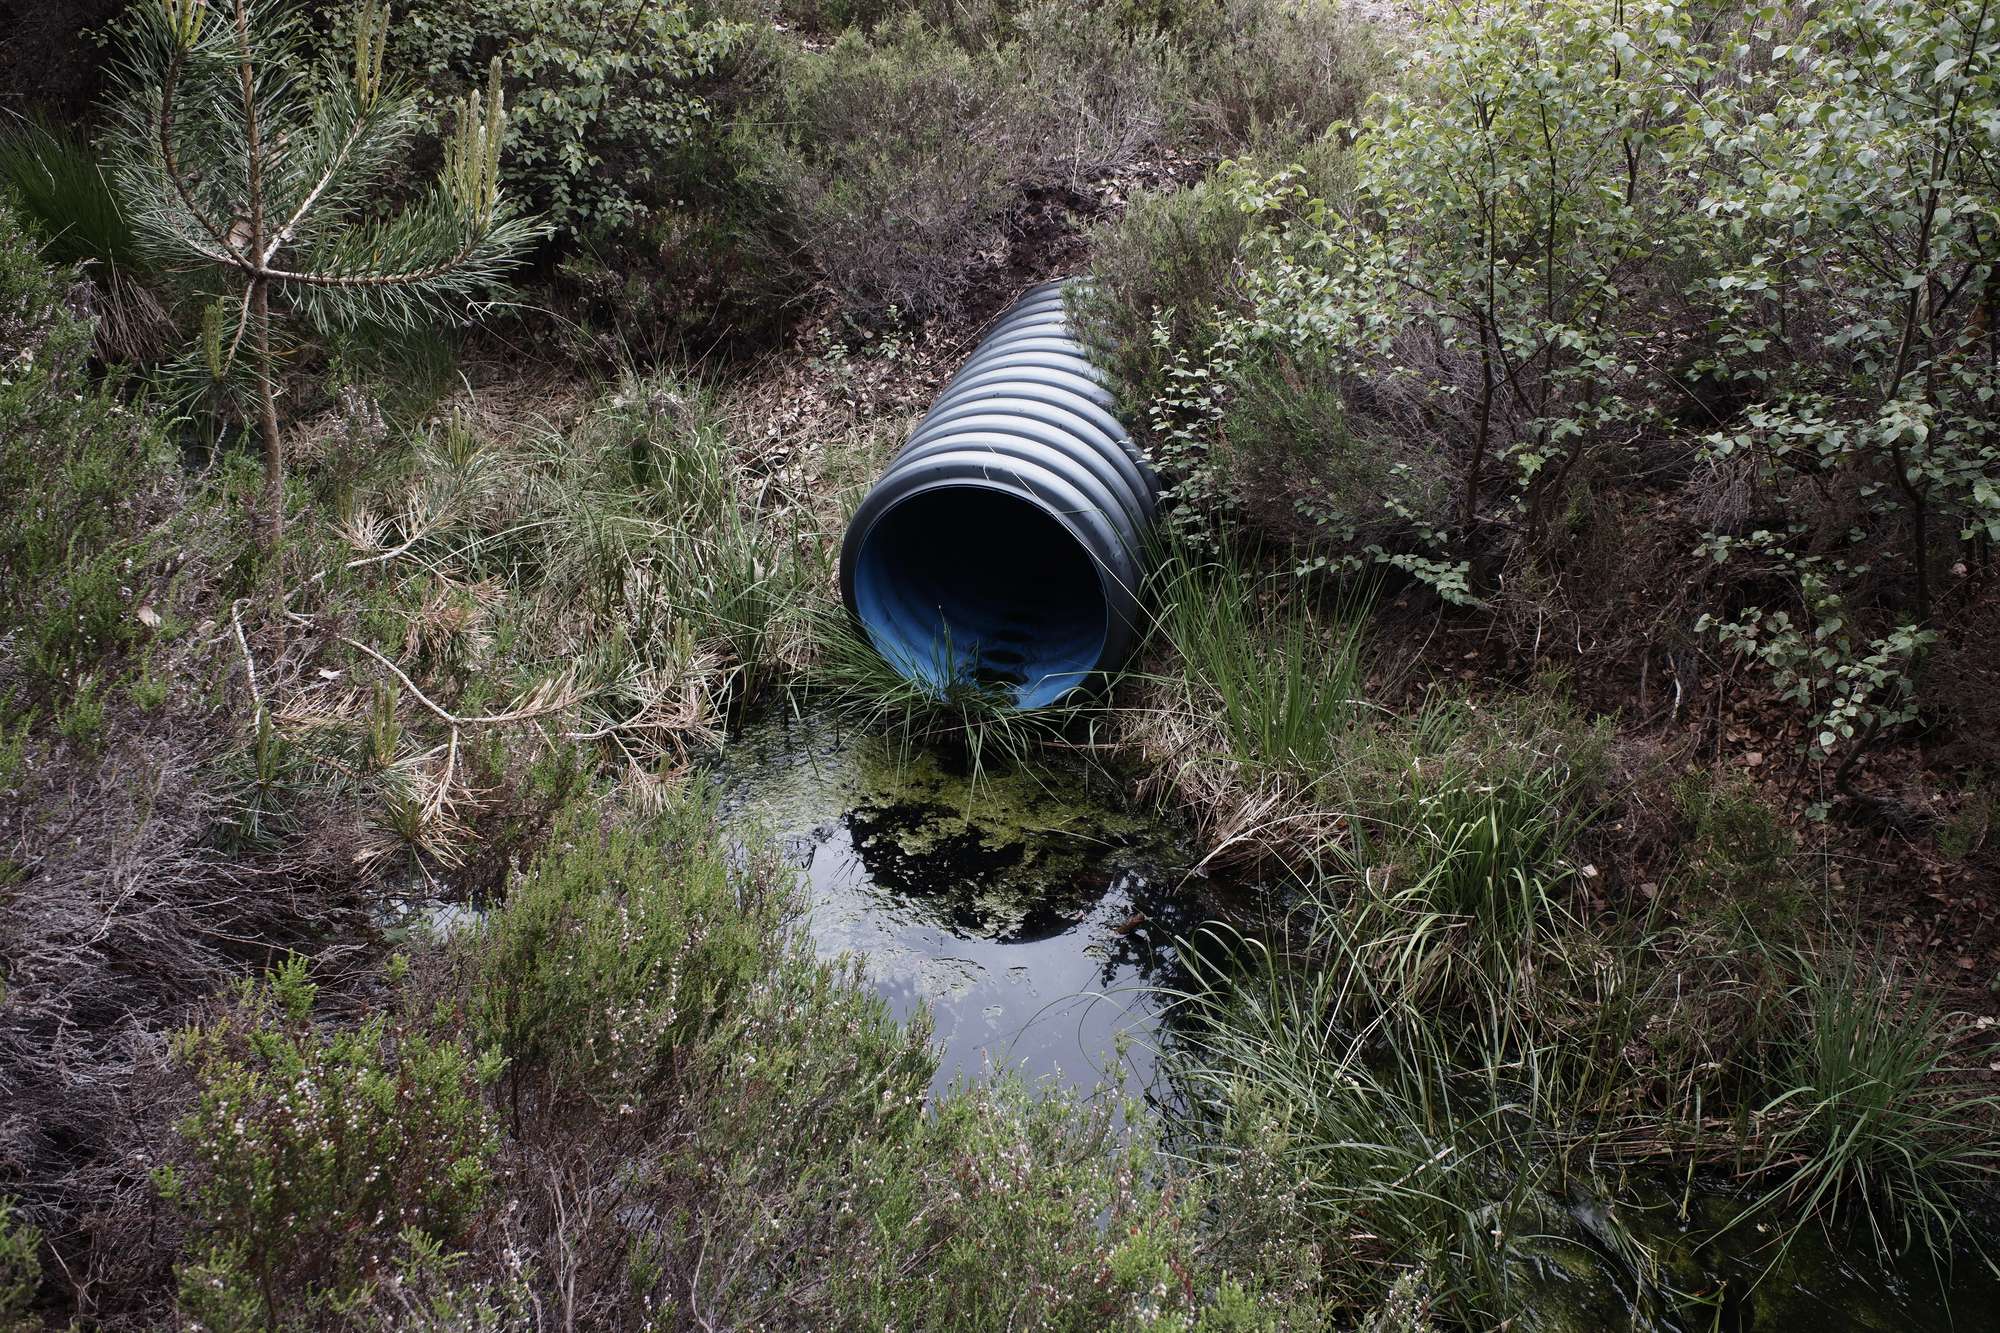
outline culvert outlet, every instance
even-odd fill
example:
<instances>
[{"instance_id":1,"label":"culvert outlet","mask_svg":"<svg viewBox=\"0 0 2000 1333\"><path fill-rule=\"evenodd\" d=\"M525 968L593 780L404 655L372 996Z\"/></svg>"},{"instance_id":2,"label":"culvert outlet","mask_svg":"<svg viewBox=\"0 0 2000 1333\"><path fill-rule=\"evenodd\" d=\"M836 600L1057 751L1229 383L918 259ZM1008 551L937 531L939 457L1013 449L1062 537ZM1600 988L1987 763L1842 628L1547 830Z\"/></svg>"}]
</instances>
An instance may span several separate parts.
<instances>
[{"instance_id":1,"label":"culvert outlet","mask_svg":"<svg viewBox=\"0 0 2000 1333\"><path fill-rule=\"evenodd\" d=\"M1066 324L1061 282L1034 287L992 327L855 512L842 545L841 581L844 600L876 649L901 675L940 690L965 681L1012 690L1018 708L1039 708L1121 665L1135 640L1143 554L1158 495L1158 482L1112 413L1112 395Z\"/></svg>"}]
</instances>

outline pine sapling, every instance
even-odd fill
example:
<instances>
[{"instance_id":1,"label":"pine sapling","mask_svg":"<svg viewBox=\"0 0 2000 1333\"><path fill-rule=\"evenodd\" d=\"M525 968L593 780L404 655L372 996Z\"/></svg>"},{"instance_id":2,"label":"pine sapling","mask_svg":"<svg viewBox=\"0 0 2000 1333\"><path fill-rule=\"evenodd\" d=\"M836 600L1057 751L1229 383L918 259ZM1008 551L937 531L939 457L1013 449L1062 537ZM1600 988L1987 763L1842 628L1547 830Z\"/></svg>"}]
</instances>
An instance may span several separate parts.
<instances>
[{"instance_id":1,"label":"pine sapling","mask_svg":"<svg viewBox=\"0 0 2000 1333\"><path fill-rule=\"evenodd\" d=\"M274 555L282 538L285 464L275 321L291 317L319 330L365 322L398 329L465 313L546 230L503 198L498 169L506 122L497 57L484 95L474 92L458 107L438 177L423 194L403 207L384 207L392 174L407 160L406 146L422 124L417 98L384 70L391 14L383 0L361 0L355 16L351 69L314 69L299 56L299 19L273 0L152 0L137 7L129 33L112 134L116 184L142 243L171 265L206 272L227 298L221 329L210 331L219 374L246 357L254 384L265 475L256 526L266 555Z\"/></svg>"}]
</instances>

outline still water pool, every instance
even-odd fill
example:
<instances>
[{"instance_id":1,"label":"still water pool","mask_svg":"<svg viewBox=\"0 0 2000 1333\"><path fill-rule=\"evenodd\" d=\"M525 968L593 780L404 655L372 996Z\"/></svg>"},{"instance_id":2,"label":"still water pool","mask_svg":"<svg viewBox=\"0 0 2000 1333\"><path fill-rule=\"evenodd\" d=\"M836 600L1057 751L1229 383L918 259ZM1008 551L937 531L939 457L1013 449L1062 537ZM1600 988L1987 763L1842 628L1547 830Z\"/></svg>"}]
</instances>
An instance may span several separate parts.
<instances>
[{"instance_id":1,"label":"still water pool","mask_svg":"<svg viewBox=\"0 0 2000 1333\"><path fill-rule=\"evenodd\" d=\"M1082 764L974 773L961 759L787 715L754 725L734 740L712 771L726 820L737 838L773 840L804 879L809 934L824 956L852 955L863 961L870 983L903 1018L928 1004L941 1056L938 1086L1004 1069L1089 1089L1103 1083L1139 1093L1152 1083L1159 1002L1154 988L1171 984L1171 941L1200 923L1188 905L1203 895L1171 826L1123 804L1109 783Z\"/></svg>"}]
</instances>

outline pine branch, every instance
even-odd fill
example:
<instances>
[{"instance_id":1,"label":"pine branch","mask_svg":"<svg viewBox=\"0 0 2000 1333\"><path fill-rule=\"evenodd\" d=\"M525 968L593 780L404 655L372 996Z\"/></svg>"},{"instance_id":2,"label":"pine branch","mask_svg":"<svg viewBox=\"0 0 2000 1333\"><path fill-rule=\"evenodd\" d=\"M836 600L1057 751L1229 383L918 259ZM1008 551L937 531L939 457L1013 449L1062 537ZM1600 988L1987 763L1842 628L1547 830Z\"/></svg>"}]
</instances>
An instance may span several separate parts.
<instances>
[{"instance_id":1,"label":"pine branch","mask_svg":"<svg viewBox=\"0 0 2000 1333\"><path fill-rule=\"evenodd\" d=\"M161 161L165 178L171 184L187 213L220 249L222 255L216 257L240 267L247 266L248 260L233 247L222 230L199 209L180 173L174 142L175 114L175 95L186 56L186 49L177 47L174 58L169 62L160 95L158 118Z\"/></svg>"}]
</instances>

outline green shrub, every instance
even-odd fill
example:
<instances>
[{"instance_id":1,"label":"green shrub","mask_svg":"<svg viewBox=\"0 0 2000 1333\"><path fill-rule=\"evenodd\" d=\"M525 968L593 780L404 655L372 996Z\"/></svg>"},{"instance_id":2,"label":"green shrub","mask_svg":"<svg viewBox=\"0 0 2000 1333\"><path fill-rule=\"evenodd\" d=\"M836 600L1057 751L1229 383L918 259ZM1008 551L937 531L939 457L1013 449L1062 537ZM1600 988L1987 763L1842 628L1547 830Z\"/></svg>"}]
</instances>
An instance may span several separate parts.
<instances>
[{"instance_id":1,"label":"green shrub","mask_svg":"<svg viewBox=\"0 0 2000 1333\"><path fill-rule=\"evenodd\" d=\"M733 873L706 798L690 792L642 827L620 826L601 832L587 817L575 816L555 833L553 846L510 891L505 906L462 942L475 1039L506 1054L516 1106L524 1085L545 1088L556 1098L584 1096L606 1104L639 1105L739 1002L761 970L767 938L782 902L764 886Z\"/></svg>"},{"instance_id":2,"label":"green shrub","mask_svg":"<svg viewBox=\"0 0 2000 1333\"><path fill-rule=\"evenodd\" d=\"M613 237L641 223L652 210L671 203L675 180L666 170L710 115L702 84L745 35L738 25L715 18L699 5L631 0L415 0L400 11L395 41L404 65L428 87L433 107L443 108L480 86L491 57L505 55L510 85L510 144L503 179L571 238Z\"/></svg>"},{"instance_id":3,"label":"green shrub","mask_svg":"<svg viewBox=\"0 0 2000 1333\"><path fill-rule=\"evenodd\" d=\"M479 1089L499 1073L496 1055L475 1060L459 1045L376 1015L352 1029L323 1030L314 1022L317 988L296 956L260 982L246 984L239 1003L212 1023L183 1033L174 1050L198 1088L198 1106L179 1124L187 1160L156 1173L160 1192L183 1212L192 1229L180 1274L182 1314L221 1328L321 1316L359 1298L417 1238L447 1242L459 1236L486 1196L496 1138Z\"/></svg>"},{"instance_id":4,"label":"green shrub","mask_svg":"<svg viewBox=\"0 0 2000 1333\"><path fill-rule=\"evenodd\" d=\"M1884 546L1901 554L1906 572L1901 609L1915 630L1928 626L1944 542L2000 538L2000 444L1990 404L2000 387L2000 363L1971 349L1990 347L1998 237L1984 221L2000 203L1994 142L1985 129L2000 112L1990 15L1977 6L1855 2L1816 9L1753 75L1753 92L1725 116L1706 119L1692 157L1707 169L1698 206L1702 222L1732 235L1706 285L1721 330L1712 358L1717 371L1767 379L1763 400L1707 437L1718 457L1752 456L1774 481L1794 472L1859 488L1870 525L1845 534L1849 513L1830 514L1820 530L1854 552L1850 566L1873 565ZM1875 625L1875 645L1845 655L1907 656L1883 630L1908 634L1900 618ZM1843 628L1838 622L1813 636L1823 641Z\"/></svg>"},{"instance_id":5,"label":"green shrub","mask_svg":"<svg viewBox=\"0 0 2000 1333\"><path fill-rule=\"evenodd\" d=\"M1842 3L1749 40L1682 7L1589 1L1443 13L1420 27L1406 77L1373 101L1348 153L1350 183L1334 189L1270 162L1218 176L1211 194L1134 210L1099 266L1098 319L1124 350L1114 364L1129 400L1157 408L1147 433L1184 497L1228 520L1298 514L1331 560L1387 563L1461 604L1481 600L1509 579L1509 606L1541 618L1547 599L1514 589L1553 586L1608 628L1626 598L1574 554L1619 544L1624 535L1585 528L1632 508L1587 503L1602 488L1678 487L1706 539L1708 599L1686 618L1765 670L1812 714L1813 753L1838 763L1837 788L1876 738L1915 719L1940 578L1966 578L2000 527L2000 448L1986 403L2000 389L1986 344L1996 234L1981 221L1995 207L1991 146L1974 127L1993 115L1992 44L1974 6ZM1324 467L1231 468L1238 441L1288 433L1307 413L1335 424L1313 433ZM1356 446L1388 462L1355 477ZM1714 89L1691 119L1688 88ZM1226 218L1230 199L1252 222Z\"/></svg>"},{"instance_id":6,"label":"green shrub","mask_svg":"<svg viewBox=\"0 0 2000 1333\"><path fill-rule=\"evenodd\" d=\"M1258 307L1265 266L1292 229L1310 227L1319 209L1351 190L1351 158L1330 138L1308 146L1298 165L1272 174L1256 160L1223 163L1197 184L1168 194L1139 196L1119 223L1099 233L1090 289L1074 298L1087 335L1115 377L1129 416L1141 422L1148 451L1169 481L1173 525L1190 538L1235 530L1252 540L1296 551L1301 568L1359 568L1363 557L1410 569L1408 533L1430 531L1449 508L1442 463L1352 401L1357 383L1352 366L1245 313Z\"/></svg>"},{"instance_id":7,"label":"green shrub","mask_svg":"<svg viewBox=\"0 0 2000 1333\"><path fill-rule=\"evenodd\" d=\"M0 1196L0 1333L23 1333L38 1325L31 1315L39 1285L41 1236L38 1230L17 1219L15 1201Z\"/></svg>"}]
</instances>

